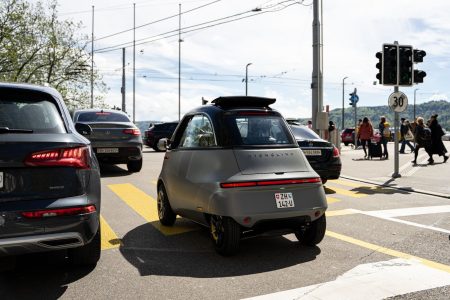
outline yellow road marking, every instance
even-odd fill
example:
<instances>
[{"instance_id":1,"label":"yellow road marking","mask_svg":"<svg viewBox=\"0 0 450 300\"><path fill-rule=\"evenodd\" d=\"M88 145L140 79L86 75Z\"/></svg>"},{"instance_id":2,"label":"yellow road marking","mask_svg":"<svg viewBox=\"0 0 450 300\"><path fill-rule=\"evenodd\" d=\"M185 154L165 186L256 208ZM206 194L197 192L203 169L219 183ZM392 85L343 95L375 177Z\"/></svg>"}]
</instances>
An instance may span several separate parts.
<instances>
[{"instance_id":1,"label":"yellow road marking","mask_svg":"<svg viewBox=\"0 0 450 300\"><path fill-rule=\"evenodd\" d=\"M194 223L188 223L181 225L175 225L172 227L164 226L160 224L157 211L157 204L156 200L131 184L128 183L124 184L117 184L107 185L116 194L137 213L161 232L166 235L173 235L187 232L199 229Z\"/></svg>"},{"instance_id":2,"label":"yellow road marking","mask_svg":"<svg viewBox=\"0 0 450 300\"><path fill-rule=\"evenodd\" d=\"M120 240L112 229L102 216L100 216L101 239L101 249L104 250L108 249L117 248L121 245L121 241Z\"/></svg>"},{"instance_id":3,"label":"yellow road marking","mask_svg":"<svg viewBox=\"0 0 450 300\"><path fill-rule=\"evenodd\" d=\"M389 193L393 191L389 188L377 186L372 184L362 183L356 183L344 180L336 179L338 180L329 180L327 183L329 182L333 184L335 184L352 187L357 188L361 190L365 190L370 191L369 194L378 193ZM338 190L335 188L328 188L331 190ZM365 193L363 193L359 195L365 195Z\"/></svg>"},{"instance_id":4,"label":"yellow road marking","mask_svg":"<svg viewBox=\"0 0 450 300\"><path fill-rule=\"evenodd\" d=\"M340 194L354 198L362 198L367 196L367 194L362 194L344 189L334 187L330 188L331 187L326 187L325 191L327 192L327 190L329 191L333 191L336 193Z\"/></svg>"},{"instance_id":5,"label":"yellow road marking","mask_svg":"<svg viewBox=\"0 0 450 300\"><path fill-rule=\"evenodd\" d=\"M327 211L326 212L326 216L329 217L338 216L354 214L358 213L358 211L353 209L342 209L344 210Z\"/></svg>"},{"instance_id":6,"label":"yellow road marking","mask_svg":"<svg viewBox=\"0 0 450 300\"><path fill-rule=\"evenodd\" d=\"M327 203L329 204L337 202L338 202L342 201L338 199L333 197L328 197L327 195L326 199L327 197Z\"/></svg>"},{"instance_id":7,"label":"yellow road marking","mask_svg":"<svg viewBox=\"0 0 450 300\"><path fill-rule=\"evenodd\" d=\"M346 186L353 187L372 187L375 185L370 185L362 186L361 183L355 183L350 181L338 179L334 180L329 180L330 183L333 183Z\"/></svg>"},{"instance_id":8,"label":"yellow road marking","mask_svg":"<svg viewBox=\"0 0 450 300\"><path fill-rule=\"evenodd\" d=\"M395 257L406 259L416 260L429 267L440 270L450 273L450 266L439 263L419 257L384 247L363 241L347 236L326 230L326 235L349 243L388 255Z\"/></svg>"}]
</instances>

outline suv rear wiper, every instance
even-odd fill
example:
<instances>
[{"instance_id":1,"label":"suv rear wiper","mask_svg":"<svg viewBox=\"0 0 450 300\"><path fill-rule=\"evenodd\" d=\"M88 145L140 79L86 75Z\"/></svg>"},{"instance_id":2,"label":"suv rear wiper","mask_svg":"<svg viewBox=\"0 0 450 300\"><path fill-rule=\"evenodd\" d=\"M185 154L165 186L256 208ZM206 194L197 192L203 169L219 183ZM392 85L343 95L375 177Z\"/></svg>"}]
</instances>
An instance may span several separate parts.
<instances>
[{"instance_id":1,"label":"suv rear wiper","mask_svg":"<svg viewBox=\"0 0 450 300\"><path fill-rule=\"evenodd\" d=\"M15 128L10 129L9 127L0 127L0 134L7 133L33 133L33 130L29 129L13 129Z\"/></svg>"}]
</instances>

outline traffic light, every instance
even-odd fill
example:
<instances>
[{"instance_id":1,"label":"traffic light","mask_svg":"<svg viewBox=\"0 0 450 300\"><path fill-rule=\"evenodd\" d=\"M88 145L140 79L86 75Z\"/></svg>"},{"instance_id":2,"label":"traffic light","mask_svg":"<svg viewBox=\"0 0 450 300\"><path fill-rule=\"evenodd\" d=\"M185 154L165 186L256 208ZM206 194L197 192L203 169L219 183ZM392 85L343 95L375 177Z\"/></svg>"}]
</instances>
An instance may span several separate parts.
<instances>
[{"instance_id":1,"label":"traffic light","mask_svg":"<svg viewBox=\"0 0 450 300\"><path fill-rule=\"evenodd\" d=\"M426 52L423 50L419 50L415 49L413 52L413 61L414 63L418 63L423 62L423 57L426 56ZM423 83L424 76L425 78L426 76L426 72L421 70L414 70L413 77L413 82L416 83Z\"/></svg>"},{"instance_id":2,"label":"traffic light","mask_svg":"<svg viewBox=\"0 0 450 300\"><path fill-rule=\"evenodd\" d=\"M381 85L382 83L383 85L383 76L382 78L383 70L383 56L382 52L377 52L375 56L378 58L378 63L376 64L376 68L379 69L378 74L377 72L376 77Z\"/></svg>"},{"instance_id":3,"label":"traffic light","mask_svg":"<svg viewBox=\"0 0 450 300\"><path fill-rule=\"evenodd\" d=\"M414 70L414 74L413 79L414 83L423 83L423 78L426 77L426 72L421 70Z\"/></svg>"},{"instance_id":4,"label":"traffic light","mask_svg":"<svg viewBox=\"0 0 450 300\"><path fill-rule=\"evenodd\" d=\"M397 66L398 62L398 45L392 44L383 44L383 71L382 73L383 85L398 85L398 70Z\"/></svg>"},{"instance_id":5,"label":"traffic light","mask_svg":"<svg viewBox=\"0 0 450 300\"><path fill-rule=\"evenodd\" d=\"M416 48L413 52L413 59L414 63L424 62L423 61L423 57L426 56L426 52L423 50L418 50Z\"/></svg>"},{"instance_id":6,"label":"traffic light","mask_svg":"<svg viewBox=\"0 0 450 300\"><path fill-rule=\"evenodd\" d=\"M398 49L399 49L399 53L398 57L399 63L399 80L398 85L401 86L411 86L413 82L413 51L412 46L400 45Z\"/></svg>"}]
</instances>

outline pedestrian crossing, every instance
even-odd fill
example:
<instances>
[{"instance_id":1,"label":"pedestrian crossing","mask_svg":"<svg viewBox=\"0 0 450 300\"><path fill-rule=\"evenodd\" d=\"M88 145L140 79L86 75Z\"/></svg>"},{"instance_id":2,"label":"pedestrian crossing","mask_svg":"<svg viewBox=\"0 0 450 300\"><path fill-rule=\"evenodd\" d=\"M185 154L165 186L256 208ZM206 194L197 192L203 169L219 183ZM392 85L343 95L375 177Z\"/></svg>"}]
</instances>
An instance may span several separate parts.
<instances>
[{"instance_id":1,"label":"pedestrian crossing","mask_svg":"<svg viewBox=\"0 0 450 300\"><path fill-rule=\"evenodd\" d=\"M134 185L130 183L108 184L107 186L123 203L150 224L158 231L165 236L171 236L199 230L200 226L188 220L178 217L177 221L174 226L170 227L160 224L157 211L157 202L155 198ZM327 196L327 201L329 205L343 201L348 198L355 199L360 199L366 197L371 194L376 187L371 185L355 183L349 180L330 180L325 184L325 189ZM102 250L114 249L120 247L121 243L120 237L116 234L114 230L102 215L100 219L102 242L101 240ZM150 184L152 188L156 188L156 180L151 180Z\"/></svg>"}]
</instances>

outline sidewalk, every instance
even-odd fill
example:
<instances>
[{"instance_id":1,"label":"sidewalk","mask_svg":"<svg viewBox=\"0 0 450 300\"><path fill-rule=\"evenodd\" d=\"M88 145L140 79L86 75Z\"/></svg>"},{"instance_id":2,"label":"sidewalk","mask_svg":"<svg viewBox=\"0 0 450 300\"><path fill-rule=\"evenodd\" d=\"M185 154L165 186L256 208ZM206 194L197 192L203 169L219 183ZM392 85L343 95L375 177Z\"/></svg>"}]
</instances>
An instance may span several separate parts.
<instances>
[{"instance_id":1,"label":"sidewalk","mask_svg":"<svg viewBox=\"0 0 450 300\"><path fill-rule=\"evenodd\" d=\"M404 154L399 154L399 172L401 177L397 178L393 178L394 168L394 142L388 143L389 160L376 158L369 160L365 160L362 148L353 149L349 146L341 145L341 154L342 166L341 177L358 180L371 183L399 188L430 194L450 199L450 160L443 164L443 158L436 155L433 156L435 163L432 165L428 165L428 156L424 150L420 149L418 158L417 160L418 164L414 166L411 162L414 157L407 146ZM450 142L443 142L450 153Z\"/></svg>"}]
</instances>

